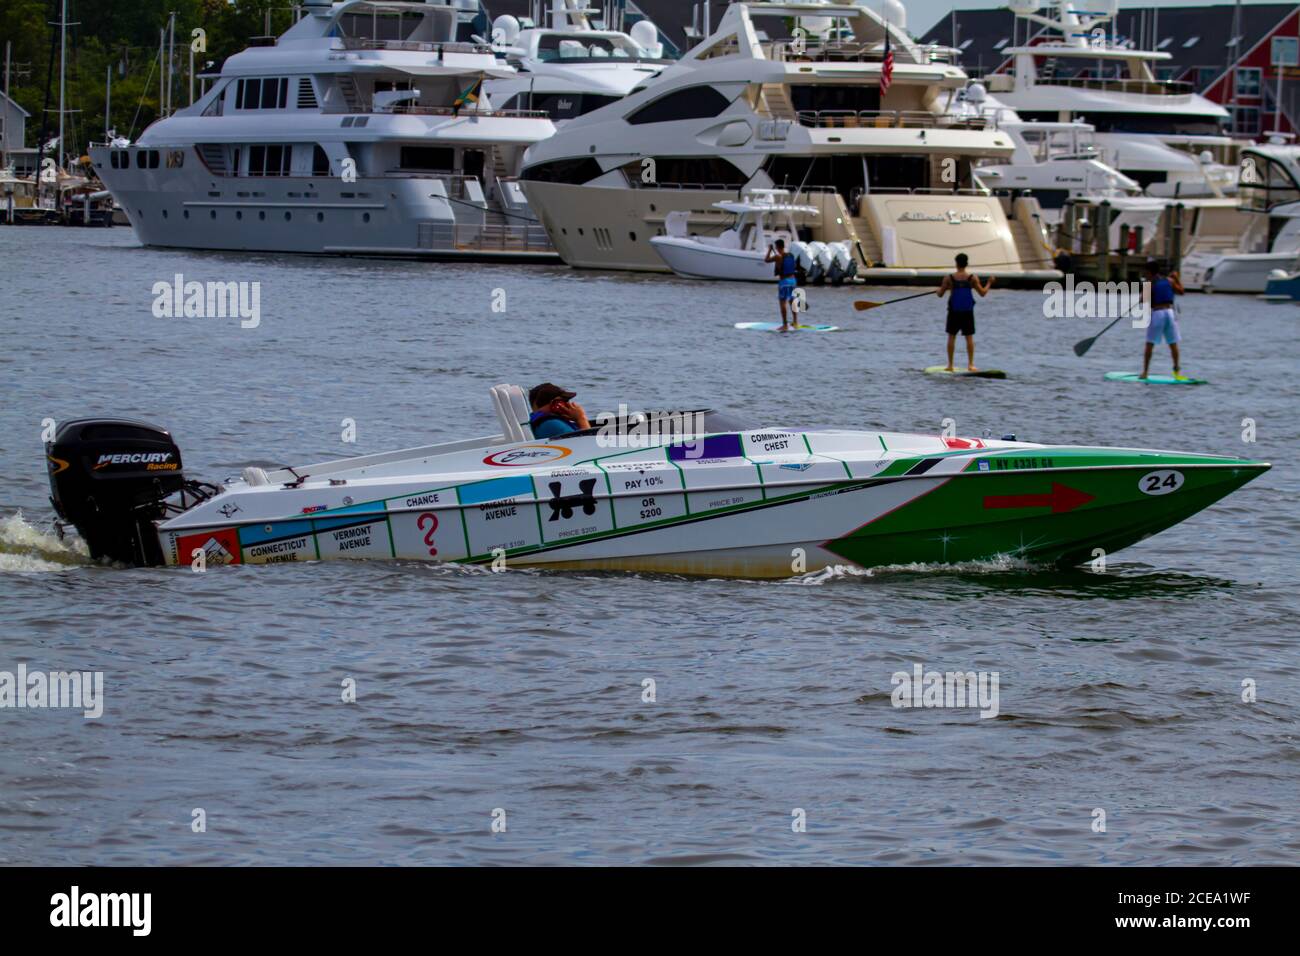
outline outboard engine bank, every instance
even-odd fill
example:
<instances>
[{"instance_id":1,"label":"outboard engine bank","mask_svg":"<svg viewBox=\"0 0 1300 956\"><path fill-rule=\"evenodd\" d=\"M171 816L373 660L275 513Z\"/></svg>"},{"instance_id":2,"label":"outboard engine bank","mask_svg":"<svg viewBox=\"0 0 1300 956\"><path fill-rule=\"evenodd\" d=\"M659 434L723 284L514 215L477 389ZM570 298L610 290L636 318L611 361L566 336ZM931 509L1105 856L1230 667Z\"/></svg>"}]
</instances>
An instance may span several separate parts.
<instances>
[{"instance_id":1,"label":"outboard engine bank","mask_svg":"<svg viewBox=\"0 0 1300 956\"><path fill-rule=\"evenodd\" d=\"M46 447L51 489L51 502L60 517L74 525L87 544L91 557L140 566L162 565L164 560L153 523L168 514L167 497L186 488L179 449L166 430L145 423L111 419L83 419L63 423Z\"/></svg>"}]
</instances>

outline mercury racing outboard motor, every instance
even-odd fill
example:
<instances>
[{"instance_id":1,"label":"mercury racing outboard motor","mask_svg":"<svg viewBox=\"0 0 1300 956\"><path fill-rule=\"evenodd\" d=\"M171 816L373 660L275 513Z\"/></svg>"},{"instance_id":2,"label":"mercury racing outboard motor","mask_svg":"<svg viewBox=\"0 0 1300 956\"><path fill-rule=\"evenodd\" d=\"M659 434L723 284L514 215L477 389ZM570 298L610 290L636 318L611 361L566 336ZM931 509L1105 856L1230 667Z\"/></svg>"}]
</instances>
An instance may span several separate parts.
<instances>
[{"instance_id":1,"label":"mercury racing outboard motor","mask_svg":"<svg viewBox=\"0 0 1300 956\"><path fill-rule=\"evenodd\" d=\"M82 419L63 423L46 447L53 506L61 518L72 523L89 546L90 556L138 566L162 565L164 561L153 522L169 514L165 498L189 486L182 473L180 451L166 430L145 423L116 419Z\"/></svg>"}]
</instances>

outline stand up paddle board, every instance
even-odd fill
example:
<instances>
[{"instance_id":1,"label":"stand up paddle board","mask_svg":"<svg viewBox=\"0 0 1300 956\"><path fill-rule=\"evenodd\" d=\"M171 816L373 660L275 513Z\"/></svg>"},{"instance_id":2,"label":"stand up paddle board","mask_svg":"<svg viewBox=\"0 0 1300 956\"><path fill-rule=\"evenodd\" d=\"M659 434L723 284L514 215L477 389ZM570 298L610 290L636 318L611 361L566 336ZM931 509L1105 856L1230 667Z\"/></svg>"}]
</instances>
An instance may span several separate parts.
<instances>
[{"instance_id":1,"label":"stand up paddle board","mask_svg":"<svg viewBox=\"0 0 1300 956\"><path fill-rule=\"evenodd\" d=\"M1140 373L1132 372L1110 372L1105 374L1105 379L1112 381L1133 382L1143 384L1172 384L1185 385L1208 384L1207 380L1185 377L1176 377L1165 375L1150 375L1145 379L1138 378Z\"/></svg>"},{"instance_id":2,"label":"stand up paddle board","mask_svg":"<svg viewBox=\"0 0 1300 956\"><path fill-rule=\"evenodd\" d=\"M1005 371L994 369L982 369L972 372L968 370L960 369L950 371L944 366L932 366L924 369L925 374L930 374L957 377L971 377L995 379L1003 379L1007 377Z\"/></svg>"},{"instance_id":3,"label":"stand up paddle board","mask_svg":"<svg viewBox=\"0 0 1300 956\"><path fill-rule=\"evenodd\" d=\"M758 331L779 332L781 328L780 323L770 322L742 322L735 324L734 328L745 330L754 330ZM794 331L801 332L827 332L838 331L839 327L834 325L814 324L800 324L794 327Z\"/></svg>"}]
</instances>

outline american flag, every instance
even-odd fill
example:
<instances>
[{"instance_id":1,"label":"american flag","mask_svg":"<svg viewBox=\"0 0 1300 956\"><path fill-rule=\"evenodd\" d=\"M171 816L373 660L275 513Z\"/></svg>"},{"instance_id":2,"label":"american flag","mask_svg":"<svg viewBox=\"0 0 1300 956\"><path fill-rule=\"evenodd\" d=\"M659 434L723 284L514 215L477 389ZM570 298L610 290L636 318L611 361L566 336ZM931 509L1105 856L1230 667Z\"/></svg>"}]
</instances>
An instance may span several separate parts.
<instances>
[{"instance_id":1,"label":"american flag","mask_svg":"<svg viewBox=\"0 0 1300 956\"><path fill-rule=\"evenodd\" d=\"M886 24L885 48L880 77L880 91L882 98L886 95L891 84L894 64L894 57L890 43L890 37L888 28Z\"/></svg>"}]
</instances>

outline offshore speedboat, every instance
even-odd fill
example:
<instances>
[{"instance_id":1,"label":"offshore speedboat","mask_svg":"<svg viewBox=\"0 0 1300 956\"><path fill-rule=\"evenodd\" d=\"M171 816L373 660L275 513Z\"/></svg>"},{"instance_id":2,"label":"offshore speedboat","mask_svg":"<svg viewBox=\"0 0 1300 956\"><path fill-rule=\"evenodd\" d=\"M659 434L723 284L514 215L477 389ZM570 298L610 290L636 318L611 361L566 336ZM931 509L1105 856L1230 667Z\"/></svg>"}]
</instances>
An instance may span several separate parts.
<instances>
[{"instance_id":1,"label":"offshore speedboat","mask_svg":"<svg viewBox=\"0 0 1300 956\"><path fill-rule=\"evenodd\" d=\"M598 569L748 577L781 577L843 564L870 566L1012 558L1027 562L1072 565L1127 546L1197 513L1270 468L1266 463L1232 457L866 431L755 428L708 410L605 415L586 431L539 440L531 435L523 389L503 384L491 389L502 431L499 435L268 471L254 466L219 486L185 478L179 449L167 431L147 424L109 419L66 421L46 447L53 503L60 517L76 526L93 556L139 566L277 563L338 559L395 559L567 569Z\"/></svg>"}]
</instances>

